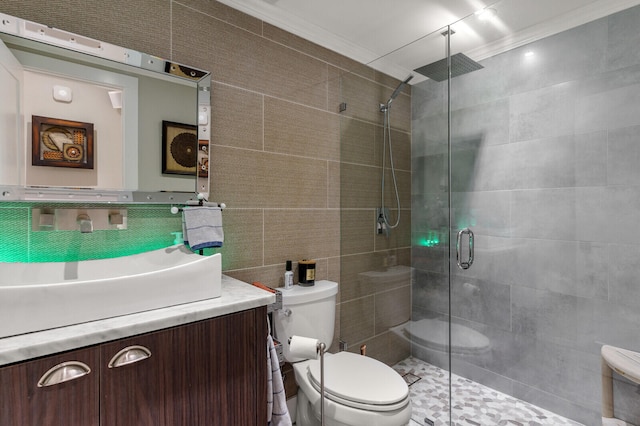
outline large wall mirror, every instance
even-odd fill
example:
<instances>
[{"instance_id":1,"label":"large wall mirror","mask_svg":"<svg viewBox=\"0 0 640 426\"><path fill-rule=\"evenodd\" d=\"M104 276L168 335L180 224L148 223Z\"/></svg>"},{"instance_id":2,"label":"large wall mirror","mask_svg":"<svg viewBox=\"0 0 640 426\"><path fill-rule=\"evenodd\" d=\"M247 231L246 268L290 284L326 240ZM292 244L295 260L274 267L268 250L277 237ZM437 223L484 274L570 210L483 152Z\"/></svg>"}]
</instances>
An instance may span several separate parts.
<instances>
[{"instance_id":1,"label":"large wall mirror","mask_svg":"<svg viewBox=\"0 0 640 426\"><path fill-rule=\"evenodd\" d=\"M187 203L199 193L207 198L209 190L208 170L211 78L208 72L0 13L0 93L3 100L0 107L0 201L28 200L58 201Z\"/></svg>"}]
</instances>

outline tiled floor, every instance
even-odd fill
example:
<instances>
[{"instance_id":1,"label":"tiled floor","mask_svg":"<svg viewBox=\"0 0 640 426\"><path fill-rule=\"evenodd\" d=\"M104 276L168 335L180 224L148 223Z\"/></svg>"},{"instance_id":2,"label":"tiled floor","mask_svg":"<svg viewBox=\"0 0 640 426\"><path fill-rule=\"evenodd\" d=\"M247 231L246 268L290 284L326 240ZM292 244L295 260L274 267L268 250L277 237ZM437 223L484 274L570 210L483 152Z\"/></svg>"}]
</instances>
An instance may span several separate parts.
<instances>
[{"instance_id":1,"label":"tiled floor","mask_svg":"<svg viewBox=\"0 0 640 426\"><path fill-rule=\"evenodd\" d=\"M550 412L459 376L452 375L452 391L453 396L452 425L461 426L537 426L542 425L565 426L581 426L581 424ZM448 426L449 416L449 372L422 361L411 357L393 366L403 376L410 386L413 409L411 426Z\"/></svg>"}]
</instances>

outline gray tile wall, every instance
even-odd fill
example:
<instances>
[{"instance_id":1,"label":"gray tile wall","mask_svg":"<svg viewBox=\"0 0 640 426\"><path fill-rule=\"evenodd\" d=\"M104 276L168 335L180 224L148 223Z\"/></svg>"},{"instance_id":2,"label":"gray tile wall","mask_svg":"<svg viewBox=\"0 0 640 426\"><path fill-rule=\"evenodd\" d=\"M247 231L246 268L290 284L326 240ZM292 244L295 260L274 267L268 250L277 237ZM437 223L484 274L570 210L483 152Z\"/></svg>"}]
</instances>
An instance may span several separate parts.
<instances>
[{"instance_id":1,"label":"gray tile wall","mask_svg":"<svg viewBox=\"0 0 640 426\"><path fill-rule=\"evenodd\" d=\"M454 321L483 332L492 341L492 354L453 356L453 371L589 425L600 423L600 348L604 343L640 352L640 280L638 276L640 250L640 168L637 163L640 149L640 8L636 7L483 61L484 69L452 80L452 217L455 228L470 226L476 232L476 260L468 271L452 270L451 311ZM446 206L446 165L442 163L446 147L446 115L442 114L446 87L427 81L413 90L413 231L418 234L428 228L447 236L447 225L437 201ZM446 244L438 247L414 247L413 261L418 270L413 300L413 318L448 314ZM618 376L615 387L616 416L636 424L640 423L640 401L636 387ZM417 352L437 363L446 364L446 357L418 348ZM532 58L522 56L528 50L536 53Z\"/></svg>"}]
</instances>

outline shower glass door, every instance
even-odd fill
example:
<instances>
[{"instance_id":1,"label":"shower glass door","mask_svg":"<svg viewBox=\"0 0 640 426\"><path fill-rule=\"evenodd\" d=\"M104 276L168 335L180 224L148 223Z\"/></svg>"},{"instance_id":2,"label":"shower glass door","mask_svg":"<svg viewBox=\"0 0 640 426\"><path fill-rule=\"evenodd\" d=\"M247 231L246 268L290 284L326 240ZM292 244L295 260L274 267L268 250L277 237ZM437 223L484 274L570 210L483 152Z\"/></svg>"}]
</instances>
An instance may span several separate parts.
<instances>
[{"instance_id":1,"label":"shower glass door","mask_svg":"<svg viewBox=\"0 0 640 426\"><path fill-rule=\"evenodd\" d=\"M490 20L476 13L451 26L450 133L450 239L465 228L473 231L474 261L468 269L458 268L454 243L449 261L450 321L451 420L459 424L520 424L591 425L602 424L601 348L605 346L640 352L637 275L640 251L637 212L640 207L640 181L637 166L640 100L637 45L640 23L639 5L529 42L505 35L518 28L518 19L536 4L526 0L504 0L491 5ZM614 416L636 425L640 420L637 385L613 373ZM460 52L478 62L484 68L469 72L455 60ZM561 6L552 13L556 23L576 16L576 12L565 16ZM546 25L528 28L529 41ZM422 102L414 86L413 105ZM465 236L460 247L465 254L469 244ZM414 143L418 132L414 109ZM469 40L482 41L472 48Z\"/></svg>"}]
</instances>

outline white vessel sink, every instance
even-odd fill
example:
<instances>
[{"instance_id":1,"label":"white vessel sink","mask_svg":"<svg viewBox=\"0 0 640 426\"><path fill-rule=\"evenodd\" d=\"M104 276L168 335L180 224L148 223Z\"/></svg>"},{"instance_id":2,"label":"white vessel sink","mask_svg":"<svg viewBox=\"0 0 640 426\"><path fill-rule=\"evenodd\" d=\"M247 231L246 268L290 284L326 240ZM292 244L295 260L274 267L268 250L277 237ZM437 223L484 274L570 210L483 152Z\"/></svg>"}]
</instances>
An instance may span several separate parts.
<instances>
[{"instance_id":1,"label":"white vessel sink","mask_svg":"<svg viewBox=\"0 0 640 426\"><path fill-rule=\"evenodd\" d=\"M217 297L221 296L221 254L204 257L192 252L182 244L167 248L118 258L72 262L38 263L0 263L0 338L20 334L102 319Z\"/></svg>"}]
</instances>

